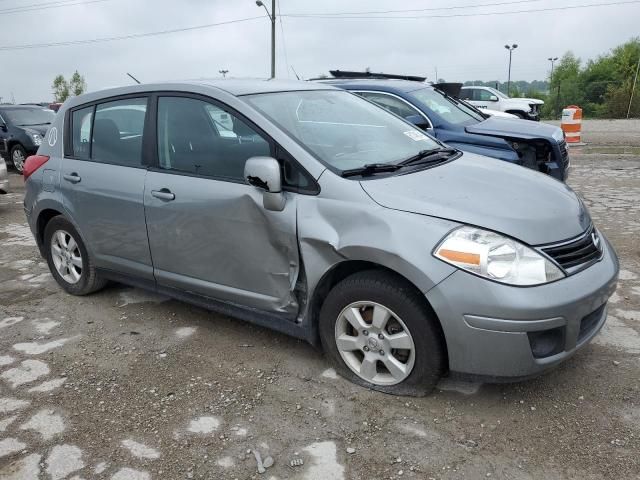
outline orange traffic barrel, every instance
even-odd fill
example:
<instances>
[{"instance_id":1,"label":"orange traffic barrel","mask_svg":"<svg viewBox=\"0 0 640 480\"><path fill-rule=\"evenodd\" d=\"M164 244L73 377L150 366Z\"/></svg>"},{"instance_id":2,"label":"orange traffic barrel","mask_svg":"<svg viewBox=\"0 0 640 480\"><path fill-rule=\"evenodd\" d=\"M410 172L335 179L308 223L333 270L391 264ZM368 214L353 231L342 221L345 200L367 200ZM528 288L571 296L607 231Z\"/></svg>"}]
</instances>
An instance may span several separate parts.
<instances>
[{"instance_id":1,"label":"orange traffic barrel","mask_svg":"<svg viewBox=\"0 0 640 480\"><path fill-rule=\"evenodd\" d=\"M561 129L565 132L566 143L581 143L581 137L582 110L579 106L571 105L566 107L562 110Z\"/></svg>"}]
</instances>

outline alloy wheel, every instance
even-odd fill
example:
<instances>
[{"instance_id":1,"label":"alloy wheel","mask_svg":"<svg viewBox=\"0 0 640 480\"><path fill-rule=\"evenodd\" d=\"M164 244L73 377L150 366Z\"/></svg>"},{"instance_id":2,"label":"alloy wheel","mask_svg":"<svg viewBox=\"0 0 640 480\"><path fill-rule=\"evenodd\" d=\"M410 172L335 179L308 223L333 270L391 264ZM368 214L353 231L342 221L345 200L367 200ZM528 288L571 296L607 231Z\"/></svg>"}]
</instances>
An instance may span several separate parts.
<instances>
[{"instance_id":1,"label":"alloy wheel","mask_svg":"<svg viewBox=\"0 0 640 480\"><path fill-rule=\"evenodd\" d=\"M73 237L67 232L63 230L57 230L51 238L51 254L53 262L57 272L63 280L70 284L74 284L78 282L82 275L83 261L81 252L77 243Z\"/></svg>"},{"instance_id":2,"label":"alloy wheel","mask_svg":"<svg viewBox=\"0 0 640 480\"><path fill-rule=\"evenodd\" d=\"M22 172L24 167L25 159L24 153L19 149L15 149L12 154L12 160L14 167L17 171Z\"/></svg>"}]
</instances>

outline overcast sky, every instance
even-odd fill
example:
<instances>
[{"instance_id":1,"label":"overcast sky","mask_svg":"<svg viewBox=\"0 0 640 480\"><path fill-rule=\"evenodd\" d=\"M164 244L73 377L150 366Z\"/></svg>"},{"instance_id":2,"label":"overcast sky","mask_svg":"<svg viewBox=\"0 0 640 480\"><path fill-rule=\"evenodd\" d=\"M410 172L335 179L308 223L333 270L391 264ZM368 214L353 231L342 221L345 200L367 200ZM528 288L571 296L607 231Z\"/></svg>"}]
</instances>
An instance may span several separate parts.
<instances>
[{"instance_id":1,"label":"overcast sky","mask_svg":"<svg viewBox=\"0 0 640 480\"><path fill-rule=\"evenodd\" d=\"M324 0L320 1L280 0L279 9L282 14L353 12L447 8L384 15L419 16L424 18L351 19L284 17L277 24L277 77L295 77L285 60L304 78L313 77L334 68L357 69L425 75L433 81L437 67L438 76L449 81L506 79L508 56L504 43L516 43L520 45L513 55L512 80L546 79L549 68L548 56L560 56L569 49L583 59L592 58L640 34L640 3L520 14L441 17L445 15L464 15L615 2L617 0L395 0ZM250 0L62 0L0 0L0 96L7 102L14 95L16 102L52 100L51 83L56 74L71 75L76 68L85 77L90 90L131 83L125 72L130 72L144 82L163 80L219 77L219 69L227 69L233 77L265 77L269 75L270 23L264 10ZM266 16L243 22L171 34L99 43L14 50L5 47L122 36L190 27L252 17ZM14 8L45 4L49 7L64 3L77 4L58 8L29 7L31 12L11 13ZM272 0L264 0L270 10Z\"/></svg>"}]
</instances>

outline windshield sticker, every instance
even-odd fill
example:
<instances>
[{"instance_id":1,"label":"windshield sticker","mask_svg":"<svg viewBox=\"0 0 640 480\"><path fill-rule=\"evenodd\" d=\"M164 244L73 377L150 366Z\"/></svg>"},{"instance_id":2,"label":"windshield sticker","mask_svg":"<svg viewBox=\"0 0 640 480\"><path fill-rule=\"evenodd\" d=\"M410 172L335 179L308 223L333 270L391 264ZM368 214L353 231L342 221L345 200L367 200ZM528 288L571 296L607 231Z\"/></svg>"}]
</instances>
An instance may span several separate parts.
<instances>
[{"instance_id":1,"label":"windshield sticker","mask_svg":"<svg viewBox=\"0 0 640 480\"><path fill-rule=\"evenodd\" d=\"M428 138L426 135L416 130L410 130L412 131L407 131L403 132L404 134L410 138L415 141L427 140Z\"/></svg>"}]
</instances>

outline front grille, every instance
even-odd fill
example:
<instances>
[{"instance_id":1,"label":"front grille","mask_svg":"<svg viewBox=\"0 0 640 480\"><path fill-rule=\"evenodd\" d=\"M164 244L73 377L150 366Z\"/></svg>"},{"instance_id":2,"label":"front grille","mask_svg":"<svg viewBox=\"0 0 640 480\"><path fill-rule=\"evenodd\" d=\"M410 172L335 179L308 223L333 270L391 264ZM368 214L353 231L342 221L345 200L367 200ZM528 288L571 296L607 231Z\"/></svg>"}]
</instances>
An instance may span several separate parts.
<instances>
[{"instance_id":1,"label":"front grille","mask_svg":"<svg viewBox=\"0 0 640 480\"><path fill-rule=\"evenodd\" d=\"M578 338L577 342L579 343L585 338L590 335L597 326L602 317L606 304L604 304L593 312L582 318L579 331Z\"/></svg>"},{"instance_id":2,"label":"front grille","mask_svg":"<svg viewBox=\"0 0 640 480\"><path fill-rule=\"evenodd\" d=\"M565 140L563 140L559 142L559 145L560 151L564 162L568 157L568 149L567 144Z\"/></svg>"},{"instance_id":3,"label":"front grille","mask_svg":"<svg viewBox=\"0 0 640 480\"><path fill-rule=\"evenodd\" d=\"M542 247L542 251L558 263L564 269L572 273L588 266L593 262L600 258L602 250L601 240L596 230L591 226L585 233L576 239L546 247Z\"/></svg>"}]
</instances>

